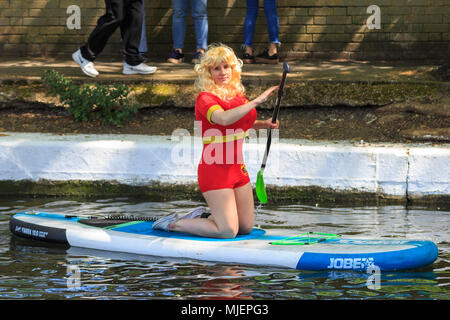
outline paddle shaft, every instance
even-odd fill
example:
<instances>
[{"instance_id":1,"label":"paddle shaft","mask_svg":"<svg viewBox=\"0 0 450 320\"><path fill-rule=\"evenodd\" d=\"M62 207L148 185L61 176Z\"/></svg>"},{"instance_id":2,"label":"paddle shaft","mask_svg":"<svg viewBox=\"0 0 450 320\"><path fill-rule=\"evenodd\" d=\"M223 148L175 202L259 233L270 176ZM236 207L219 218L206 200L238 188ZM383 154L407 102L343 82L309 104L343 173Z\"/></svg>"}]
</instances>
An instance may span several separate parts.
<instances>
[{"instance_id":1,"label":"paddle shaft","mask_svg":"<svg viewBox=\"0 0 450 320\"><path fill-rule=\"evenodd\" d=\"M288 68L285 67L282 76L278 92L276 103L276 105L273 112L272 119L272 123L276 123L280 107L281 98L282 98L284 86ZM265 153L264 152L264 157L262 162L261 169L264 169L266 165L267 158L269 153L271 144L272 132L273 129L270 129L267 141Z\"/></svg>"}]
</instances>

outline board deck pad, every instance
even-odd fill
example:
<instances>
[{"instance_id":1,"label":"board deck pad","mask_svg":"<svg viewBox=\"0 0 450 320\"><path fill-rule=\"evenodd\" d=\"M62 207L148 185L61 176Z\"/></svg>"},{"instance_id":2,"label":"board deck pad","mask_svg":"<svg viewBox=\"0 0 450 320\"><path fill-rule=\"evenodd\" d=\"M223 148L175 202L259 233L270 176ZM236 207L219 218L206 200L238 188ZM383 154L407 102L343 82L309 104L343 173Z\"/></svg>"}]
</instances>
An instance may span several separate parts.
<instances>
[{"instance_id":1,"label":"board deck pad","mask_svg":"<svg viewBox=\"0 0 450 320\"><path fill-rule=\"evenodd\" d=\"M137 217L133 217L132 219L95 218L85 219L79 219L78 223L101 228L105 228L112 230L129 233L147 235L151 235L161 237L170 237L180 239L187 239L201 241L238 241L260 237L266 233L264 230L256 228L253 229L250 234L244 235L238 235L234 238L230 239L223 239L204 237L178 232L169 232L161 230L157 230L152 228L154 221L141 220Z\"/></svg>"},{"instance_id":2,"label":"board deck pad","mask_svg":"<svg viewBox=\"0 0 450 320\"><path fill-rule=\"evenodd\" d=\"M252 239L257 238L262 236L266 233L264 230L256 228L253 229L250 234L244 235L238 235L234 238L229 239L225 239L213 238L197 236L185 233L177 232L169 232L161 230L152 229L153 222L141 221L134 221L132 222L126 222L122 224L117 225L113 227L109 227L108 229L111 230L129 233L138 234L161 237L167 238L186 239L200 241L238 241Z\"/></svg>"},{"instance_id":3,"label":"board deck pad","mask_svg":"<svg viewBox=\"0 0 450 320\"><path fill-rule=\"evenodd\" d=\"M207 238L178 232L169 232L153 229L151 219L125 219L85 217L41 212L22 212L14 215L10 221L10 231L17 236L46 242L65 243L74 247L166 257L187 258L220 262L288 267L304 270L324 270L329 269L352 270L365 270L374 264L383 271L419 268L430 264L436 260L438 255L438 248L432 241L426 240L381 238L382 239L368 239L344 237L338 235L312 232L302 233L297 236L277 235L274 230L253 229L251 233L230 239Z\"/></svg>"}]
</instances>

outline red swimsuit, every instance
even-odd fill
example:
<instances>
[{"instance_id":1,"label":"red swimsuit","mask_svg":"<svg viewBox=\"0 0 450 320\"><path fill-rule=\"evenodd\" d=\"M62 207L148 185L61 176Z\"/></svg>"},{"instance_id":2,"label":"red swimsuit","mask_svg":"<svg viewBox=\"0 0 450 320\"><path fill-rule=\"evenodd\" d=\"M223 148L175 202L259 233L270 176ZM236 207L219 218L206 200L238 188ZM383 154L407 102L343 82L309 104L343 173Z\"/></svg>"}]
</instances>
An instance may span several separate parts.
<instances>
[{"instance_id":1,"label":"red swimsuit","mask_svg":"<svg viewBox=\"0 0 450 320\"><path fill-rule=\"evenodd\" d=\"M200 191L203 193L212 190L242 187L250 181L243 159L242 148L244 138L248 135L248 131L253 125L257 116L256 110L254 108L242 118L229 126L223 126L216 124L211 121L211 115L214 111L219 109L228 110L240 106L249 102L243 95L237 95L233 99L224 101L213 94L206 92L201 92L198 96L196 101L195 108L196 120L201 129L203 141L203 150L201 159L198 168L198 179Z\"/></svg>"}]
</instances>

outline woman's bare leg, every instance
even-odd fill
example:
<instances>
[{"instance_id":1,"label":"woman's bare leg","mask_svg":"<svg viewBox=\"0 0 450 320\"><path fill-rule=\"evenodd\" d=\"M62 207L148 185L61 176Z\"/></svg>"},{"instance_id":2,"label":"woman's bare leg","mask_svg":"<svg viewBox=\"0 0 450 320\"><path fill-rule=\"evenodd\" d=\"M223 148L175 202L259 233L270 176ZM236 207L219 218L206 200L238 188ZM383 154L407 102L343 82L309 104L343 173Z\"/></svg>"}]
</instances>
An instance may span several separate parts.
<instances>
[{"instance_id":1,"label":"woman's bare leg","mask_svg":"<svg viewBox=\"0 0 450 320\"><path fill-rule=\"evenodd\" d=\"M246 234L250 233L253 227L254 223L254 206L253 193L251 183L249 183L241 187L234 189L236 203L238 216L239 226L239 234Z\"/></svg>"},{"instance_id":2,"label":"woman's bare leg","mask_svg":"<svg viewBox=\"0 0 450 320\"><path fill-rule=\"evenodd\" d=\"M250 232L252 228L254 216L253 197L250 183L242 187L235 189L224 189L208 191L203 194L208 205L211 211L211 216L207 219L181 219L170 225L170 231L184 232L206 237L227 238L233 238L239 233L245 234Z\"/></svg>"}]
</instances>

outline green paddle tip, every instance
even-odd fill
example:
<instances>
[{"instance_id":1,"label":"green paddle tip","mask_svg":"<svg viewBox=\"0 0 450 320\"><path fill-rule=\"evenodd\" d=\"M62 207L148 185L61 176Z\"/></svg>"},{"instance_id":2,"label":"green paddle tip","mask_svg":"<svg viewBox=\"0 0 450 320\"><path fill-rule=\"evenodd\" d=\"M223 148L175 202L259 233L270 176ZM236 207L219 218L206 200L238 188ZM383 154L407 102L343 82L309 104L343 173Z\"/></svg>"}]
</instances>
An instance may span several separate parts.
<instances>
[{"instance_id":1,"label":"green paddle tip","mask_svg":"<svg viewBox=\"0 0 450 320\"><path fill-rule=\"evenodd\" d=\"M259 200L262 204L266 204L267 202L267 195L265 185L264 186L263 171L261 170L257 172L256 190L256 194Z\"/></svg>"}]
</instances>

